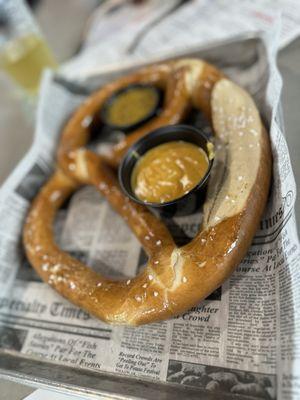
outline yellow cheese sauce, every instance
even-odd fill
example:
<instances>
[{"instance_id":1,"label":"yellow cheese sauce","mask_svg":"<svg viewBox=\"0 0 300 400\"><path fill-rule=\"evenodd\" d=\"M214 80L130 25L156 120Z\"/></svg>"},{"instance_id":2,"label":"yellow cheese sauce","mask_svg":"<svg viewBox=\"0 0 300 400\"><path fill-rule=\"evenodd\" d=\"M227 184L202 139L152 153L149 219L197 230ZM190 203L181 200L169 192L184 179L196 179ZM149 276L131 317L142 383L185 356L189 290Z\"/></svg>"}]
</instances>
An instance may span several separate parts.
<instances>
[{"instance_id":1,"label":"yellow cheese sauce","mask_svg":"<svg viewBox=\"0 0 300 400\"><path fill-rule=\"evenodd\" d=\"M107 122L114 125L121 126L129 126L137 123L147 117L156 106L158 98L157 99L157 94L152 88L146 87L138 87L127 90L121 93L113 100L112 104L108 107L107 114Z\"/></svg>"},{"instance_id":2,"label":"yellow cheese sauce","mask_svg":"<svg viewBox=\"0 0 300 400\"><path fill-rule=\"evenodd\" d=\"M181 197L187 193L197 185L204 176L208 169L209 163L208 158L204 150L195 144L183 141L173 141L156 146L151 149L142 156L137 162L132 172L131 181L132 189L137 197L144 202L162 203L168 202Z\"/></svg>"}]
</instances>

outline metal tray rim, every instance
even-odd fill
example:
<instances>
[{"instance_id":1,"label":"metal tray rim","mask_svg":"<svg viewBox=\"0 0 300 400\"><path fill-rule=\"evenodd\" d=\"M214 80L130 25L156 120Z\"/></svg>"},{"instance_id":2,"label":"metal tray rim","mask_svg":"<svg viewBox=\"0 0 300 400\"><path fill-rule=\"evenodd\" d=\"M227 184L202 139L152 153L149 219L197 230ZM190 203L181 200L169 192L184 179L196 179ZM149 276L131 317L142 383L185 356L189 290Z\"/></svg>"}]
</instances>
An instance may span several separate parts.
<instances>
[{"instance_id":1,"label":"metal tray rim","mask_svg":"<svg viewBox=\"0 0 300 400\"><path fill-rule=\"evenodd\" d=\"M154 381L147 378L141 378L77 367L73 367L63 364L58 365L49 360L45 361L23 355L21 356L10 351L3 351L0 358L0 377L5 378L13 382L25 384L38 388L45 388L70 394L94 396L100 396L112 400L149 400L166 399L181 400L185 398L193 400L216 400L216 393L205 391L204 389L167 382ZM232 394L227 394L222 392L222 400L232 400ZM253 397L243 396L243 400L253 400ZM51 370L52 377L48 376Z\"/></svg>"}]
</instances>

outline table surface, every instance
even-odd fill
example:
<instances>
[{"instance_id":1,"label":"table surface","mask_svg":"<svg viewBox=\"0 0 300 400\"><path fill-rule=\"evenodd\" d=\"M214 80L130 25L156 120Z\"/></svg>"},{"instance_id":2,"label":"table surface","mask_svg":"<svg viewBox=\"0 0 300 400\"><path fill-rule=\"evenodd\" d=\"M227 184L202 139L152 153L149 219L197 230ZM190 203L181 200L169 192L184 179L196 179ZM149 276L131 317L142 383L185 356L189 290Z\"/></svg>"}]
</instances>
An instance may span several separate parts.
<instances>
[{"instance_id":1,"label":"table surface","mask_svg":"<svg viewBox=\"0 0 300 400\"><path fill-rule=\"evenodd\" d=\"M33 136L33 130L32 123L25 118L21 99L16 94L7 78L0 74L0 164L0 185L30 147ZM300 147L300 124L299 115L300 93L300 37L279 53L278 63L283 79L283 87L282 100L287 139L297 186L300 187L300 158L298 154ZM78 45L81 31L87 16L94 5L96 0L89 0L85 2L78 0L67 0L63 2L59 2L59 6L66 7L69 13L72 9L73 24L68 24L68 34L61 18L57 18L61 11L57 2L47 0L42 3L42 7L37 10L37 17L51 46L55 52L59 61L66 59L71 56ZM0 379L0 399L21 400L34 390L32 388ZM296 201L296 217L299 225L300 200L299 197ZM76 29L71 28L76 25Z\"/></svg>"}]
</instances>

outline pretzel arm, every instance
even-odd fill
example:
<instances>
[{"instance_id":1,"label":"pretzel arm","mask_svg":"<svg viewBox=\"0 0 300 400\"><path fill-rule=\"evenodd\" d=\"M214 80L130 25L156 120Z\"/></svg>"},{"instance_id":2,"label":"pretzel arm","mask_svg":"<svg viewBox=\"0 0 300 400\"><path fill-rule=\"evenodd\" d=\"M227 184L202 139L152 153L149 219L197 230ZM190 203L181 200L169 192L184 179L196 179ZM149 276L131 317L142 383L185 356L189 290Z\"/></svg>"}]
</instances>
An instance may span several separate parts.
<instances>
[{"instance_id":1,"label":"pretzel arm","mask_svg":"<svg viewBox=\"0 0 300 400\"><path fill-rule=\"evenodd\" d=\"M98 161L98 168L95 169L96 160L88 159L88 167L90 163L91 172L89 174L89 182L97 188L106 198L115 211L119 213L134 233L142 245L149 257L151 257L164 246L174 246L174 241L169 231L159 218L158 218L144 206L137 204L126 197L123 193L120 188L114 172L110 168L100 161Z\"/></svg>"}]
</instances>

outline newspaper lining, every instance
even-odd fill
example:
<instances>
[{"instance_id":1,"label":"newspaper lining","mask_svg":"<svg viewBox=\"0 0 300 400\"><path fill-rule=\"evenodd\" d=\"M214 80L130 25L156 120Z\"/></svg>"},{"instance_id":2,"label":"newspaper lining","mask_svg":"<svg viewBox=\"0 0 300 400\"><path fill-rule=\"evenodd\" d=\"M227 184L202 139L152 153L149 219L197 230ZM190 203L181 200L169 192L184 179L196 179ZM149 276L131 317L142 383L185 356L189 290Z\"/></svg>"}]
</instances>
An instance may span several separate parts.
<instances>
[{"instance_id":1,"label":"newspaper lining","mask_svg":"<svg viewBox=\"0 0 300 400\"><path fill-rule=\"evenodd\" d=\"M66 301L40 280L26 260L21 241L22 224L32 198L53 170L56 141L67 118L85 97L78 87L49 72L45 77L41 91L42 95L38 110L36 138L33 148L0 190L0 278L0 346L5 349L16 351L31 357L39 357L60 363L203 388L219 395L272 399L295 399L299 397L300 361L299 351L300 335L297 321L299 306L299 246L293 209L296 190L283 128L279 99L281 87L281 80L275 64L276 48L276 35L263 35L263 43L247 52L247 45L245 41L245 54L235 57L240 48L233 44L226 47L226 66L223 71L251 92L269 126L273 152L273 185L267 208L251 247L243 261L228 281L192 310L167 321L136 328L110 326L92 318L89 314ZM100 272L116 277L134 276L147 260L138 242L122 219L112 211L107 203L93 187L84 187L74 194L68 206L59 211L56 222L56 236L62 248ZM172 225L191 238L199 227L196 216L172 220ZM86 77L86 88L95 88L123 71L101 73L90 80ZM215 60L220 48L205 52L206 58ZM201 56L201 52L190 55Z\"/></svg>"}]
</instances>

